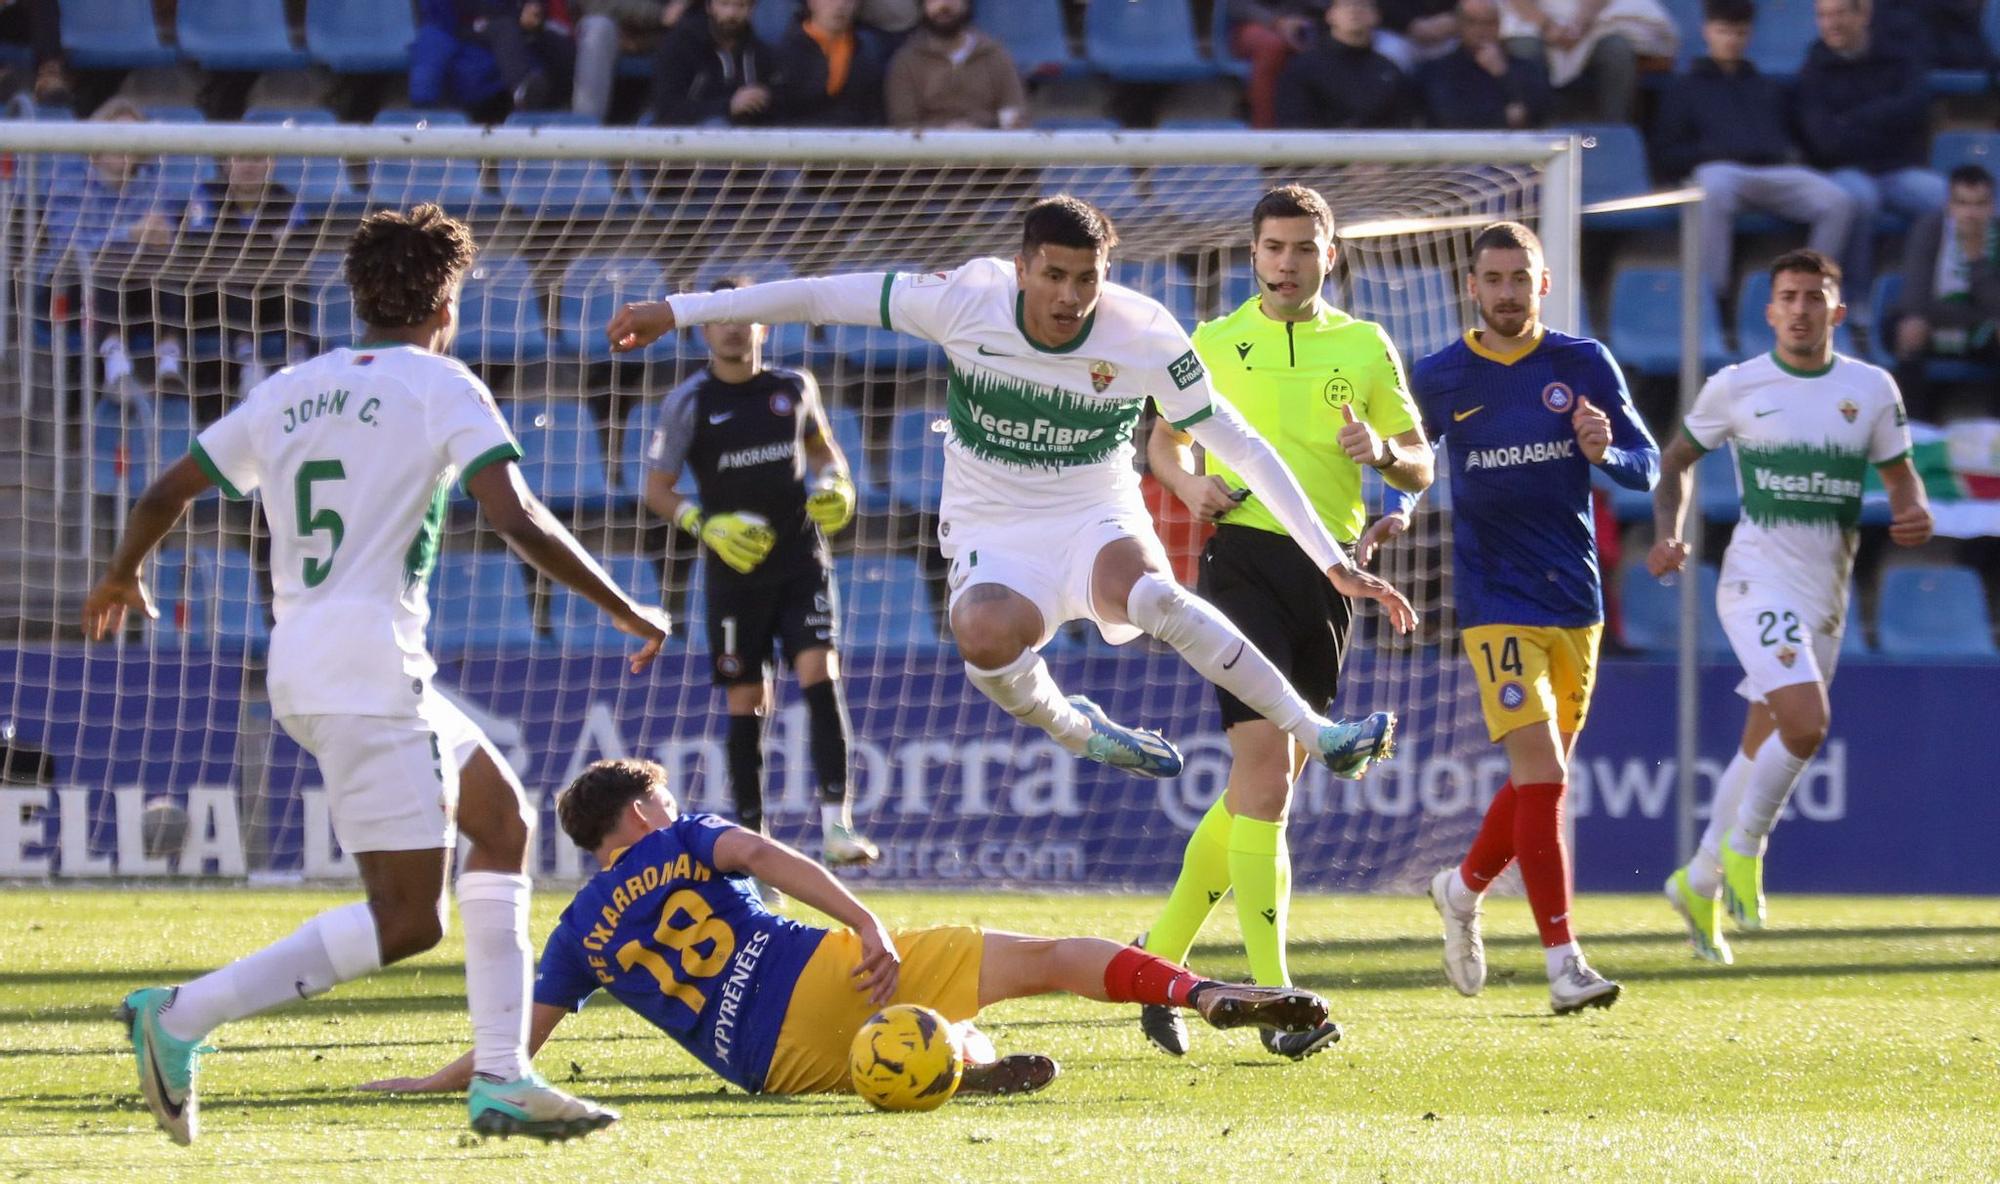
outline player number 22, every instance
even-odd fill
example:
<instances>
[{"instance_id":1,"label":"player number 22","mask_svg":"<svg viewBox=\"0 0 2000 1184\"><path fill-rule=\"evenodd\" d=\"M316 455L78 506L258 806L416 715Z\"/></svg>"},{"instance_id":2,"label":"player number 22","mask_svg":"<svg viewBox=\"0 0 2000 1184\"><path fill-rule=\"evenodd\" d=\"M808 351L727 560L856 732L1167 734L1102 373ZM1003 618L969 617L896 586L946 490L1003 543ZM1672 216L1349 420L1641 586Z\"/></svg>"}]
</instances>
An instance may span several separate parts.
<instances>
[{"instance_id":1,"label":"player number 22","mask_svg":"<svg viewBox=\"0 0 2000 1184\"><path fill-rule=\"evenodd\" d=\"M1801 640L1799 630L1799 620L1795 614L1789 610L1779 613L1767 610L1759 612L1757 619L1761 627L1760 644L1767 646L1776 645L1779 639L1775 632L1782 621L1784 627L1782 637L1784 641L1796 644Z\"/></svg>"},{"instance_id":2,"label":"player number 22","mask_svg":"<svg viewBox=\"0 0 2000 1184\"><path fill-rule=\"evenodd\" d=\"M307 460L300 466L295 479L298 534L305 539L322 532L330 533L331 539L325 560L309 556L303 559L303 581L308 588L317 587L330 575L334 556L344 537L344 523L340 515L331 508L322 507L316 510L313 505L315 482L343 480L345 476L343 463L336 459Z\"/></svg>"},{"instance_id":3,"label":"player number 22","mask_svg":"<svg viewBox=\"0 0 2000 1184\"><path fill-rule=\"evenodd\" d=\"M1496 671L1496 664L1491 644L1482 641L1480 647L1485 661L1489 682L1498 682L1498 672L1504 671L1518 677L1524 677L1524 667L1520 654L1517 638L1509 637L1504 639Z\"/></svg>"},{"instance_id":4,"label":"player number 22","mask_svg":"<svg viewBox=\"0 0 2000 1184\"><path fill-rule=\"evenodd\" d=\"M703 978L719 973L735 950L736 941L729 923L714 916L711 906L696 892L685 888L670 895L662 905L660 922L652 939L667 950L678 951L681 972L690 978ZM620 946L615 955L621 969L643 967L655 978L664 994L683 1003L698 1014L706 1003L705 994L676 976L664 955L637 938ZM704 943L710 943L706 956L697 949ZM684 913L686 921L676 924Z\"/></svg>"}]
</instances>

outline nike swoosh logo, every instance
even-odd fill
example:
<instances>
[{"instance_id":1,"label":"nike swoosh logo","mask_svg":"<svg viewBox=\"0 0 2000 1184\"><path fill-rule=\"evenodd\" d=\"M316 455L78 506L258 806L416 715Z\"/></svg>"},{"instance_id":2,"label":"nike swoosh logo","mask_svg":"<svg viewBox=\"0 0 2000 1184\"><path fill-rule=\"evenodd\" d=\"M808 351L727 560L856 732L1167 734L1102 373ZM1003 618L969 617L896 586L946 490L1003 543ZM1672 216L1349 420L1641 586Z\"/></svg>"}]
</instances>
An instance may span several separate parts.
<instances>
[{"instance_id":1,"label":"nike swoosh logo","mask_svg":"<svg viewBox=\"0 0 2000 1184\"><path fill-rule=\"evenodd\" d=\"M1453 413L1453 422L1461 422L1476 414L1484 409L1484 405L1482 404L1467 410Z\"/></svg>"},{"instance_id":2,"label":"nike swoosh logo","mask_svg":"<svg viewBox=\"0 0 2000 1184\"><path fill-rule=\"evenodd\" d=\"M707 417L707 422L711 425L718 425L728 420L733 416L733 412L714 413Z\"/></svg>"},{"instance_id":3,"label":"nike swoosh logo","mask_svg":"<svg viewBox=\"0 0 2000 1184\"><path fill-rule=\"evenodd\" d=\"M1767 410L1760 410L1753 413L1753 418L1761 418L1769 415L1778 413L1778 409L1769 409Z\"/></svg>"},{"instance_id":4,"label":"nike swoosh logo","mask_svg":"<svg viewBox=\"0 0 2000 1184\"><path fill-rule=\"evenodd\" d=\"M976 352L980 355L984 356L1006 358L1016 356L1014 355L999 353L986 349L983 345L979 345Z\"/></svg>"},{"instance_id":5,"label":"nike swoosh logo","mask_svg":"<svg viewBox=\"0 0 2000 1184\"><path fill-rule=\"evenodd\" d=\"M182 1118L185 1107L185 1096L176 1100L171 1091L171 1087L166 1080L155 1055L155 1038L149 1038L146 1043L148 1056L148 1069L157 1085L159 1097L174 1119Z\"/></svg>"},{"instance_id":6,"label":"nike swoosh logo","mask_svg":"<svg viewBox=\"0 0 2000 1184\"><path fill-rule=\"evenodd\" d=\"M1227 670L1232 669L1242 655L1244 651L1246 643L1240 642L1238 649L1228 662L1223 664L1222 669Z\"/></svg>"}]
</instances>

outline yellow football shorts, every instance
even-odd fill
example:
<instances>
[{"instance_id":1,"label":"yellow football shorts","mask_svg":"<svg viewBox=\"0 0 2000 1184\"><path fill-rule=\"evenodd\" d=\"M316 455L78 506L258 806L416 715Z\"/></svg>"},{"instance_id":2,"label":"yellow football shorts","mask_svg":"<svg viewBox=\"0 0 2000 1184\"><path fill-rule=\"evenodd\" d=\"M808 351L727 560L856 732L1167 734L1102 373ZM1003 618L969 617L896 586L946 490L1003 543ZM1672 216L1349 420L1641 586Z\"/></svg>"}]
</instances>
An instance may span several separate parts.
<instances>
[{"instance_id":1,"label":"yellow football shorts","mask_svg":"<svg viewBox=\"0 0 2000 1184\"><path fill-rule=\"evenodd\" d=\"M861 944L857 935L845 930L827 934L795 983L764 1084L764 1093L852 1092L847 1060L853 1039L864 1022L880 1008L856 987L850 973L861 959ZM978 996L984 934L977 927L940 927L891 933L902 959L897 988L891 1002L918 1004L932 1008L954 1023L974 1019L979 1009Z\"/></svg>"},{"instance_id":2,"label":"yellow football shorts","mask_svg":"<svg viewBox=\"0 0 2000 1184\"><path fill-rule=\"evenodd\" d=\"M1468 627L1462 633L1466 654L1473 668L1490 737L1495 742L1522 726L1553 720L1560 734L1579 733L1588 714L1602 624L1574 628L1495 625Z\"/></svg>"}]
</instances>

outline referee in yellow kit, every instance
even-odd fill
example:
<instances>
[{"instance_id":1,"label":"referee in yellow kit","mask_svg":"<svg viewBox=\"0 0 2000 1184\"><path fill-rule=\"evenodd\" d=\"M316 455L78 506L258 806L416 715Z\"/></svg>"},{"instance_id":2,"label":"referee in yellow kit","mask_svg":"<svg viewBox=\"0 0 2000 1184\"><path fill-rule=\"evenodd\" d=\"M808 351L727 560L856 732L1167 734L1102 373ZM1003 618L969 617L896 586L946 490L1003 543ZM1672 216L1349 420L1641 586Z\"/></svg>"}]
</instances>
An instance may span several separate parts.
<instances>
[{"instance_id":1,"label":"referee in yellow kit","mask_svg":"<svg viewBox=\"0 0 2000 1184\"><path fill-rule=\"evenodd\" d=\"M1402 529L1402 519L1387 518L1366 533L1361 466L1372 466L1396 489L1421 492L1433 479L1433 459L1395 347L1378 324L1353 318L1325 301L1321 289L1336 260L1334 215L1321 193L1289 184L1262 195L1252 214L1252 258L1259 291L1229 315L1200 325L1192 340L1217 389L1285 460L1333 536L1365 564L1380 541ZM1219 523L1202 559L1199 590L1284 672L1307 701L1321 710L1336 694L1351 621L1351 607L1240 479L1211 456L1203 474L1185 439L1160 423L1148 442L1149 469L1201 519ZM1289 736L1225 691L1217 690L1233 761L1226 792L1205 815L1188 841L1183 866L1165 910L1143 940L1146 949L1175 962L1184 961L1198 931L1223 895L1233 890L1245 946L1257 984L1289 984L1284 950L1292 870L1283 831L1291 790L1307 756ZM1330 1021L1312 1032L1263 1032L1270 1052L1300 1060L1339 1039L1339 1028ZM1162 1050L1178 1056L1187 1050L1187 1030L1172 1008L1142 1008L1141 1029Z\"/></svg>"}]
</instances>

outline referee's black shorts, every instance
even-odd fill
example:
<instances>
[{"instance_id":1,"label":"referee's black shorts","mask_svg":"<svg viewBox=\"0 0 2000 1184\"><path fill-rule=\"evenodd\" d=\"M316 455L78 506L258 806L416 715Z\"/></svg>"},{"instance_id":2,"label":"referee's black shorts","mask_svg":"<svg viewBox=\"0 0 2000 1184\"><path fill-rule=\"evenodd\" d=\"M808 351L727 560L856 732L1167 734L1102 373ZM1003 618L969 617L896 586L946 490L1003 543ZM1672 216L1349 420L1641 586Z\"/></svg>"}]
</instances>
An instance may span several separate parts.
<instances>
[{"instance_id":1,"label":"referee's black shorts","mask_svg":"<svg viewBox=\"0 0 2000 1184\"><path fill-rule=\"evenodd\" d=\"M1234 623L1247 639L1278 667L1309 705L1322 712L1336 695L1350 631L1352 607L1291 537L1257 528L1224 524L1218 527L1203 553L1197 591ZM1217 690L1224 729L1262 716L1219 686Z\"/></svg>"}]
</instances>

